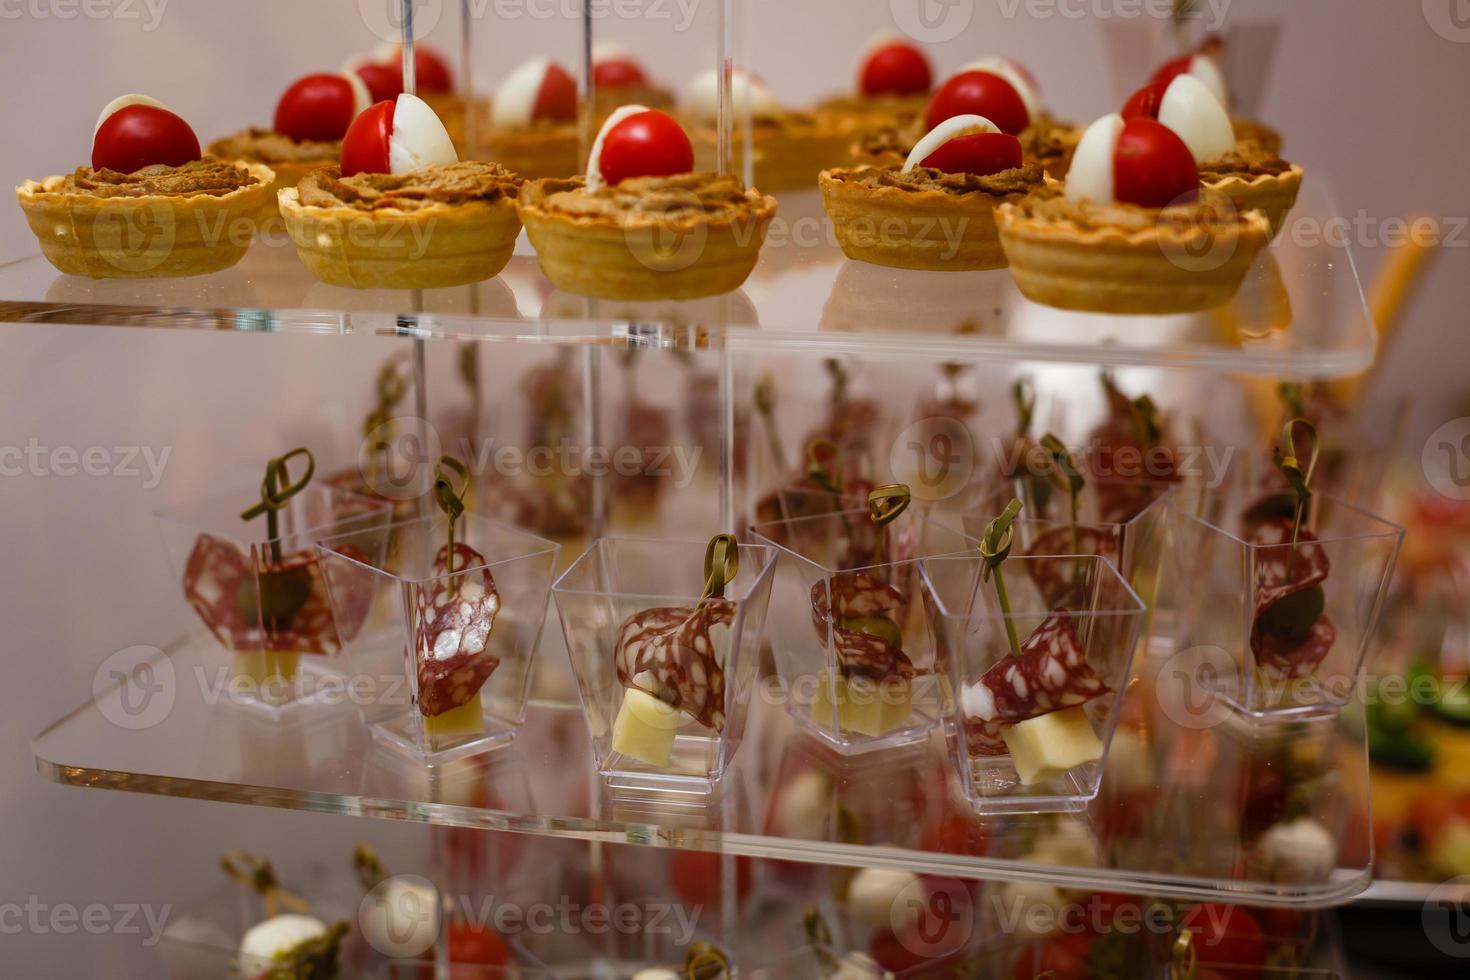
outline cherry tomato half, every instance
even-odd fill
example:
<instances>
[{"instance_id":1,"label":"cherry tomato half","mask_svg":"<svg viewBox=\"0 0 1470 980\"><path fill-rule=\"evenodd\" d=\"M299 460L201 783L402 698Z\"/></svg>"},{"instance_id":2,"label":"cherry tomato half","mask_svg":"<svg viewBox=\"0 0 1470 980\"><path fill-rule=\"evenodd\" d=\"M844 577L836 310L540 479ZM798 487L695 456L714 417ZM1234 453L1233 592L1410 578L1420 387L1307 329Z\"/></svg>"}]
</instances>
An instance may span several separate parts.
<instances>
[{"instance_id":1,"label":"cherry tomato half","mask_svg":"<svg viewBox=\"0 0 1470 980\"><path fill-rule=\"evenodd\" d=\"M1016 137L1002 133L976 133L957 137L946 142L922 161L922 166L950 173L964 173L983 176L1022 166L1022 151L1020 143Z\"/></svg>"},{"instance_id":2,"label":"cherry tomato half","mask_svg":"<svg viewBox=\"0 0 1470 980\"><path fill-rule=\"evenodd\" d=\"M1114 152L1115 197L1118 201L1153 208L1164 207L1198 190L1199 176L1192 154L1181 138L1159 122L1143 117L1136 117L1126 122Z\"/></svg>"},{"instance_id":3,"label":"cherry tomato half","mask_svg":"<svg viewBox=\"0 0 1470 980\"><path fill-rule=\"evenodd\" d=\"M971 70L954 75L943 83L931 98L926 114L926 127L931 130L944 121L957 115L974 114L985 117L1006 134L1017 135L1030 124L1029 114L1020 95L1008 81L999 75L987 71Z\"/></svg>"},{"instance_id":4,"label":"cherry tomato half","mask_svg":"<svg viewBox=\"0 0 1470 980\"><path fill-rule=\"evenodd\" d=\"M597 87L612 89L647 85L647 78L641 66L635 61L625 58L616 58L598 62L593 68L594 80Z\"/></svg>"},{"instance_id":5,"label":"cherry tomato half","mask_svg":"<svg viewBox=\"0 0 1470 980\"><path fill-rule=\"evenodd\" d=\"M689 138L680 125L670 116L656 109L630 115L612 127L604 136L599 163L604 182L611 186L633 177L660 176L691 172L693 168L693 149Z\"/></svg>"},{"instance_id":6,"label":"cherry tomato half","mask_svg":"<svg viewBox=\"0 0 1470 980\"><path fill-rule=\"evenodd\" d=\"M173 112L154 106L135 104L120 109L108 117L98 129L94 138L92 165L94 169L107 169L130 174L150 165L180 166L201 158L201 150L197 136L187 122Z\"/></svg>"},{"instance_id":7,"label":"cherry tomato half","mask_svg":"<svg viewBox=\"0 0 1470 980\"><path fill-rule=\"evenodd\" d=\"M559 65L553 63L548 65L533 107L532 118L559 121L575 121L577 114L577 92L576 83L572 76Z\"/></svg>"},{"instance_id":8,"label":"cherry tomato half","mask_svg":"<svg viewBox=\"0 0 1470 980\"><path fill-rule=\"evenodd\" d=\"M274 129L296 141L337 141L345 135L356 113L356 95L352 85L344 76L332 74L313 74L296 81L285 92L278 103L275 114Z\"/></svg>"},{"instance_id":9,"label":"cherry tomato half","mask_svg":"<svg viewBox=\"0 0 1470 980\"><path fill-rule=\"evenodd\" d=\"M932 85L932 71L928 60L920 50L909 44L893 43L879 47L868 55L860 75L860 90L866 96L891 95L914 95L927 93Z\"/></svg>"},{"instance_id":10,"label":"cherry tomato half","mask_svg":"<svg viewBox=\"0 0 1470 980\"><path fill-rule=\"evenodd\" d=\"M348 130L342 141L341 171L345 178L362 173L387 173L391 172L390 147L395 106L395 101L383 101L374 105L359 115Z\"/></svg>"}]
</instances>

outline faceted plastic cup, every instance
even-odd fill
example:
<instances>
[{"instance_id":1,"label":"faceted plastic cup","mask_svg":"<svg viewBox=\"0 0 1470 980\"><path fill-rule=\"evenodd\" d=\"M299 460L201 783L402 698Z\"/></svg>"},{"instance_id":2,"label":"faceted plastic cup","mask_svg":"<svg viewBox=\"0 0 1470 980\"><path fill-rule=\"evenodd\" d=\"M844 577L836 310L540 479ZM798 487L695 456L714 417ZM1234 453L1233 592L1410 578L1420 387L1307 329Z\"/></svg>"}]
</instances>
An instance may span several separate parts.
<instances>
[{"instance_id":1,"label":"faceted plastic cup","mask_svg":"<svg viewBox=\"0 0 1470 980\"><path fill-rule=\"evenodd\" d=\"M706 542L619 538L596 539L552 587L599 770L614 788L676 793L708 793L723 775L743 739L749 701L755 687L776 555L773 548L757 544L738 545L738 571L718 599L704 600ZM645 692L648 687L661 687L660 698Z\"/></svg>"},{"instance_id":2,"label":"faceted plastic cup","mask_svg":"<svg viewBox=\"0 0 1470 980\"><path fill-rule=\"evenodd\" d=\"M314 682L335 671L330 667L345 640L353 639L365 626L365 608L332 608L313 545L323 537L383 527L389 519L389 504L316 483L291 496L276 512L276 538L271 538L264 516L247 521L239 516L253 494L250 489L191 502L156 513L170 559L187 601L216 640L231 656L231 680L221 687L230 702L272 716L313 702L324 686Z\"/></svg>"},{"instance_id":3,"label":"faceted plastic cup","mask_svg":"<svg viewBox=\"0 0 1470 980\"><path fill-rule=\"evenodd\" d=\"M1147 607L1108 561L1095 555L1065 556L1074 569L1075 586L1060 603L1039 591L1027 564L1054 561L1053 557L1011 557L1001 566L1009 599L1009 613L1002 609L993 582L983 581L984 560L979 557L930 557L920 562L925 605L936 640L935 669L943 679L946 731L966 796L980 813L1025 813L1080 811L1097 795ZM1014 654L1009 636L1014 635L1021 655Z\"/></svg>"},{"instance_id":4,"label":"faceted plastic cup","mask_svg":"<svg viewBox=\"0 0 1470 980\"><path fill-rule=\"evenodd\" d=\"M354 692L376 739L427 763L441 763L487 750L511 739L524 721L531 668L547 612L559 545L514 526L467 512L455 524L453 560L448 562L449 520L443 515L420 518L381 529L326 539L317 546L333 606L339 610L386 604L390 646L354 651L354 672L365 680ZM387 532L391 545L377 562L365 560L374 534Z\"/></svg>"}]
</instances>

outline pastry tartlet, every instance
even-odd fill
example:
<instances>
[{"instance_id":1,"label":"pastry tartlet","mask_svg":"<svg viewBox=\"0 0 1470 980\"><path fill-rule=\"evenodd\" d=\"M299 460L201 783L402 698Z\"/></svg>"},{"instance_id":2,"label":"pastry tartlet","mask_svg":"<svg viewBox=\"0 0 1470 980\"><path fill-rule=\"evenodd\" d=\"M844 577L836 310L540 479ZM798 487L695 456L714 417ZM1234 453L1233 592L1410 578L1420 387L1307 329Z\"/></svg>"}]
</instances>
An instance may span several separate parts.
<instances>
[{"instance_id":1,"label":"pastry tartlet","mask_svg":"<svg viewBox=\"0 0 1470 980\"><path fill-rule=\"evenodd\" d=\"M509 262L520 227L515 204L522 179L496 163L464 162L424 168L405 174L364 173L344 178L338 166L319 169L280 194L280 206L298 254L315 277L328 284L358 288L437 288L476 282L495 277Z\"/></svg>"},{"instance_id":2,"label":"pastry tartlet","mask_svg":"<svg viewBox=\"0 0 1470 980\"><path fill-rule=\"evenodd\" d=\"M754 183L769 192L811 189L823 170L845 164L862 120L845 112L828 110L798 111L782 107L761 82L737 71L731 84L734 109L732 168L737 173L744 171L746 157L744 112L750 113L750 150ZM685 109L693 127L696 168L703 170L717 170L717 131L718 80L714 72L705 72L691 83Z\"/></svg>"},{"instance_id":3,"label":"pastry tartlet","mask_svg":"<svg viewBox=\"0 0 1470 980\"><path fill-rule=\"evenodd\" d=\"M1208 84L1189 74L1181 74L1170 80L1150 83L1131 97L1121 112L1125 119L1140 115L1155 119L1181 136L1196 160L1203 186L1227 197L1239 211L1260 210L1270 222L1273 237L1278 234L1299 193L1303 174L1302 168L1288 163L1255 139L1241 140L1225 108Z\"/></svg>"},{"instance_id":4,"label":"pastry tartlet","mask_svg":"<svg viewBox=\"0 0 1470 980\"><path fill-rule=\"evenodd\" d=\"M508 75L497 89L491 107L489 126L483 138L489 157L528 179L548 177L566 178L577 174L581 161L581 135L577 122L578 100L575 80L564 68L546 59L536 59L520 65Z\"/></svg>"},{"instance_id":5,"label":"pastry tartlet","mask_svg":"<svg viewBox=\"0 0 1470 980\"><path fill-rule=\"evenodd\" d=\"M864 167L824 171L819 180L825 208L833 223L837 240L847 258L890 267L939 271L999 269L1006 264L995 224L995 207L1019 200L1044 184L1040 164L1023 162L1019 141L995 131L993 125L979 117L958 117L948 120L917 146L903 167ZM986 136L1009 147L1002 156L979 154L977 166L958 158L950 162L934 152L947 145L952 155L971 136Z\"/></svg>"},{"instance_id":6,"label":"pastry tartlet","mask_svg":"<svg viewBox=\"0 0 1470 980\"><path fill-rule=\"evenodd\" d=\"M296 185L307 173L336 162L340 156L342 139L354 119L371 104L368 87L357 74L345 72L340 74L316 74L299 79L289 87L278 102L272 129L253 127L215 141L208 148L209 155L222 160L264 164L275 173L270 196L259 216L262 223L278 214L276 191Z\"/></svg>"},{"instance_id":7,"label":"pastry tartlet","mask_svg":"<svg viewBox=\"0 0 1470 980\"><path fill-rule=\"evenodd\" d=\"M624 105L640 105L659 110L671 110L675 104L675 97L671 90L652 81L641 63L620 46L599 41L593 49L594 115L595 123L599 128L615 110Z\"/></svg>"},{"instance_id":8,"label":"pastry tartlet","mask_svg":"<svg viewBox=\"0 0 1470 980\"><path fill-rule=\"evenodd\" d=\"M130 96L114 101L103 113L95 134L91 167L80 167L71 174L24 182L16 191L19 204L48 261L64 274L97 278L185 277L217 272L237 264L248 249L254 233L254 217L268 201L274 174L267 166L201 158L197 137L184 121L147 97Z\"/></svg>"},{"instance_id":9,"label":"pastry tartlet","mask_svg":"<svg viewBox=\"0 0 1470 980\"><path fill-rule=\"evenodd\" d=\"M1270 241L1270 222L1257 211L1240 212L1201 187L1187 147L1170 129L1151 119L1110 116L1096 122L1084 136L1065 190L1053 184L997 211L1000 238L1018 288L1028 299L1058 308L1120 314L1159 314L1193 312L1221 305L1233 298L1261 248Z\"/></svg>"},{"instance_id":10,"label":"pastry tartlet","mask_svg":"<svg viewBox=\"0 0 1470 980\"><path fill-rule=\"evenodd\" d=\"M732 291L744 283L753 269L776 208L775 200L743 185L737 178L706 173L691 173L672 176L635 178L611 187L588 190L583 179L530 181L521 191L519 213L546 277L558 288L582 295L621 300L690 299Z\"/></svg>"}]
</instances>

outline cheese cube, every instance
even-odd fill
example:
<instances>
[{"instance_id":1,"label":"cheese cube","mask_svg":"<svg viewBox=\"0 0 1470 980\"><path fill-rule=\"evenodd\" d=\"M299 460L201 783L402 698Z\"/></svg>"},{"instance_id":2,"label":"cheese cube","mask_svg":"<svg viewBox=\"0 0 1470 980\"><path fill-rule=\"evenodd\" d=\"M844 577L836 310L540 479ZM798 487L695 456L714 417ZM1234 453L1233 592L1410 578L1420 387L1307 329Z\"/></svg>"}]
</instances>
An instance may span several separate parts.
<instances>
[{"instance_id":1,"label":"cheese cube","mask_svg":"<svg viewBox=\"0 0 1470 980\"><path fill-rule=\"evenodd\" d=\"M1032 785L1065 773L1078 765L1102 758L1103 747L1086 715L1084 706L1079 706L1043 715L1017 723L1005 731L1003 736L1022 785Z\"/></svg>"},{"instance_id":2,"label":"cheese cube","mask_svg":"<svg viewBox=\"0 0 1470 980\"><path fill-rule=\"evenodd\" d=\"M656 767L668 766L677 731L684 719L684 712L637 688L628 688L614 723L612 749L617 752Z\"/></svg>"}]
</instances>

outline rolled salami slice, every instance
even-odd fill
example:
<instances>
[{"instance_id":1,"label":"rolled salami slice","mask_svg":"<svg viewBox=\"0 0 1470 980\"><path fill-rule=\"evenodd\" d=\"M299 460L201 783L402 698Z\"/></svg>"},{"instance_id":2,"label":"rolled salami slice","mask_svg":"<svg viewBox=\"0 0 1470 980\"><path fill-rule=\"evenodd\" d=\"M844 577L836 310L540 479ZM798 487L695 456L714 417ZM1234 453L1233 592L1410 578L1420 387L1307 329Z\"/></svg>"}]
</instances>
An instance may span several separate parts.
<instances>
[{"instance_id":1,"label":"rolled salami slice","mask_svg":"<svg viewBox=\"0 0 1470 980\"><path fill-rule=\"evenodd\" d=\"M1026 571L1049 607L1054 608L1068 604L1074 597L1073 592L1076 587L1077 563L1067 556L1078 554L1102 556L1116 563L1118 559L1118 540L1114 535L1099 529L1079 526L1075 530L1070 526L1063 526L1047 532L1036 539L1026 553L1031 560L1026 563Z\"/></svg>"},{"instance_id":2,"label":"rolled salami slice","mask_svg":"<svg viewBox=\"0 0 1470 980\"><path fill-rule=\"evenodd\" d=\"M657 607L629 616L620 629L614 658L619 680L625 687L635 687L687 713L707 727L721 732L725 719L723 657L718 656L718 639L712 634L716 626L731 627L736 607L729 600L711 597L696 607Z\"/></svg>"},{"instance_id":3,"label":"rolled salami slice","mask_svg":"<svg viewBox=\"0 0 1470 980\"><path fill-rule=\"evenodd\" d=\"M488 652L489 640L502 603L489 568L466 575L455 575L452 590L447 561L450 552L446 546L436 554L432 584L412 586L415 611L414 653L416 666L419 708L425 716L436 717L471 701L499 664L499 659ZM485 558L465 543L455 542L453 566L454 572L485 565Z\"/></svg>"},{"instance_id":4,"label":"rolled salami slice","mask_svg":"<svg viewBox=\"0 0 1470 980\"><path fill-rule=\"evenodd\" d=\"M331 655L340 651L339 631L314 552L303 550L284 555L280 562L269 562L267 555L257 550L254 557L234 541L203 534L198 537L185 566L183 585L186 599L220 643L232 651L273 651ZM353 637L366 617L370 594L342 614L342 635Z\"/></svg>"},{"instance_id":5,"label":"rolled salami slice","mask_svg":"<svg viewBox=\"0 0 1470 980\"><path fill-rule=\"evenodd\" d=\"M846 572L815 583L811 591L813 622L821 644L826 647L829 628L834 639L839 670L844 677L863 676L876 681L913 678L916 668L894 638L901 637L901 624L906 617L907 604L902 591L866 572Z\"/></svg>"},{"instance_id":6,"label":"rolled salami slice","mask_svg":"<svg viewBox=\"0 0 1470 980\"><path fill-rule=\"evenodd\" d=\"M1323 611L1325 600L1322 585L1330 571L1330 561L1315 535L1304 527L1297 532L1295 548L1291 548L1293 518L1287 515L1260 519L1250 537L1253 544L1270 547L1269 551L1257 551L1255 562L1256 594L1250 644L1257 665L1272 679L1293 679L1309 676L1327 656L1336 638L1335 629Z\"/></svg>"},{"instance_id":7,"label":"rolled salami slice","mask_svg":"<svg viewBox=\"0 0 1470 980\"><path fill-rule=\"evenodd\" d=\"M1009 751L1002 735L1010 725L1056 711L1083 704L1108 692L1108 686L1087 661L1070 613L1058 609L1039 625L1022 644L1020 656L1008 656L993 665L976 683L967 685L960 695L969 752L978 755L1004 755Z\"/></svg>"}]
</instances>

